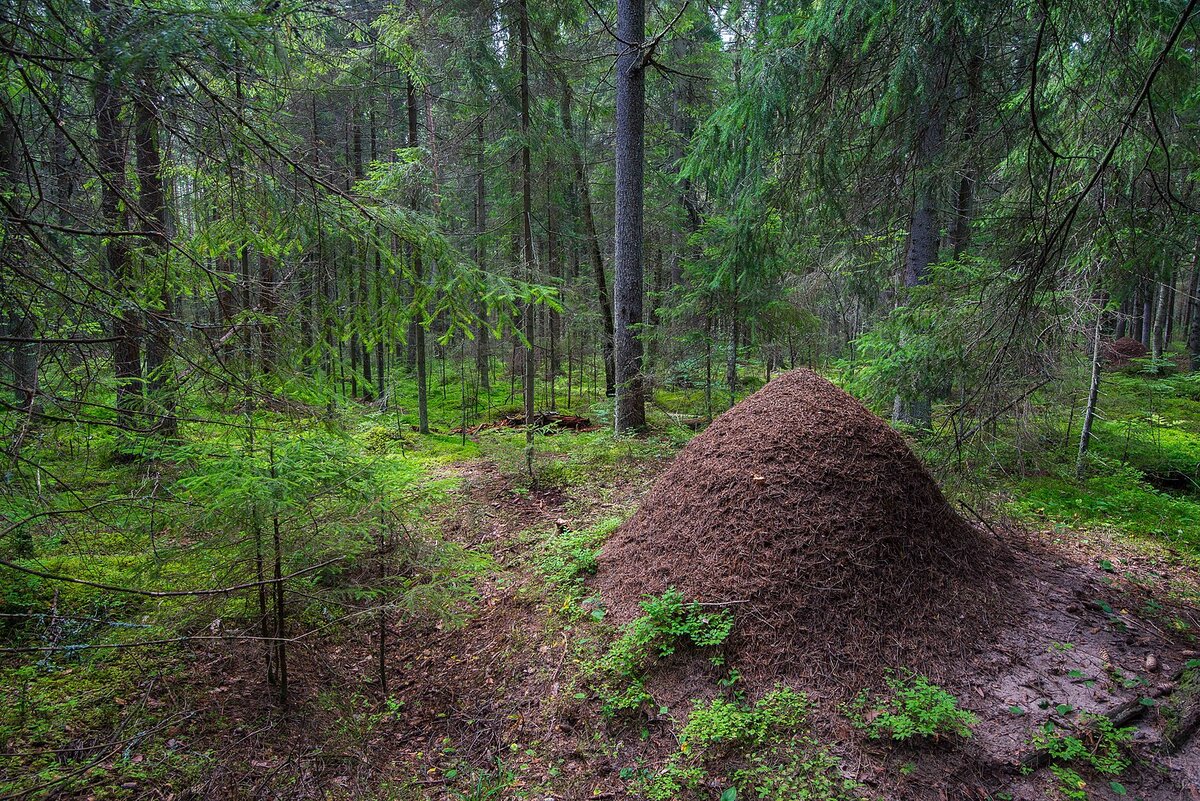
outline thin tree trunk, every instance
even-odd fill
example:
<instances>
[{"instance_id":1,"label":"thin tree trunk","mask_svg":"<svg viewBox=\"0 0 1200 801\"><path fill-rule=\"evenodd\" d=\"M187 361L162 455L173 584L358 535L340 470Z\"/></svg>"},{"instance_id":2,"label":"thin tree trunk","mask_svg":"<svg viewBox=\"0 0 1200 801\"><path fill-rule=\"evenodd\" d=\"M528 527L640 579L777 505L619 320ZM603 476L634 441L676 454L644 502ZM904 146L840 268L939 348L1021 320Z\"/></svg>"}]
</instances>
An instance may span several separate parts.
<instances>
[{"instance_id":1,"label":"thin tree trunk","mask_svg":"<svg viewBox=\"0 0 1200 801\"><path fill-rule=\"evenodd\" d=\"M967 159L961 175L955 201L955 216L950 239L953 255L957 258L962 254L969 242L974 201L974 192L977 173L976 160L972 147L980 126L979 106L980 102L983 59L980 46L976 44L967 65L966 110L962 138L962 147Z\"/></svg>"},{"instance_id":2,"label":"thin tree trunk","mask_svg":"<svg viewBox=\"0 0 1200 801\"><path fill-rule=\"evenodd\" d=\"M615 396L615 374L613 346L614 338L614 313L603 261L602 251L593 213L589 181L579 144L573 137L572 92L568 80L564 77L560 79L562 86L561 114L564 131L568 140L583 226L592 273L597 290L597 304L601 319L603 334L601 341L605 374L605 396L610 397Z\"/></svg>"},{"instance_id":3,"label":"thin tree trunk","mask_svg":"<svg viewBox=\"0 0 1200 801\"><path fill-rule=\"evenodd\" d=\"M423 434L429 434L427 383L425 311L423 263L421 254L414 252L414 305L417 310L411 331L411 340L416 372L418 399L418 431ZM419 147L418 134L418 108L416 90L411 74L406 81L408 140L408 148L415 148Z\"/></svg>"},{"instance_id":4,"label":"thin tree trunk","mask_svg":"<svg viewBox=\"0 0 1200 801\"><path fill-rule=\"evenodd\" d=\"M1098 309L1092 339L1092 354L1091 379L1088 397L1082 424L1082 428L1077 458L1076 471L1077 478L1082 478L1085 470L1085 462L1089 446L1099 390L1101 373L1101 338L1103 315L1103 304Z\"/></svg>"},{"instance_id":5,"label":"thin tree trunk","mask_svg":"<svg viewBox=\"0 0 1200 801\"><path fill-rule=\"evenodd\" d=\"M520 74L521 187L523 256L526 280L532 285L534 276L534 255L532 233L532 172L529 140L530 122L529 50L530 35L528 11L526 0L519 0ZM524 401L527 467L532 478L532 469L535 397L534 305L531 298L525 305L524 314L525 355L524 374Z\"/></svg>"},{"instance_id":6,"label":"thin tree trunk","mask_svg":"<svg viewBox=\"0 0 1200 801\"><path fill-rule=\"evenodd\" d=\"M487 221L486 194L486 157L484 116L480 115L476 129L476 162L474 212L475 239L474 244L476 264L482 268L485 260L485 238ZM479 304L477 311L480 321L476 328L476 365L480 383L480 392L485 395L490 394L491 386L488 325L486 319L487 309Z\"/></svg>"},{"instance_id":7,"label":"thin tree trunk","mask_svg":"<svg viewBox=\"0 0 1200 801\"><path fill-rule=\"evenodd\" d=\"M1190 310L1187 335L1187 346L1190 356L1192 371L1200 370L1200 299L1197 295L1200 290L1200 247L1198 245L1194 259L1189 295Z\"/></svg>"},{"instance_id":8,"label":"thin tree trunk","mask_svg":"<svg viewBox=\"0 0 1200 801\"><path fill-rule=\"evenodd\" d=\"M738 312L738 301L735 293L731 309L730 334L726 365L726 380L729 396L729 408L733 407L736 401L736 394L738 386L738 375L737 371L740 334L741 333Z\"/></svg>"},{"instance_id":9,"label":"thin tree trunk","mask_svg":"<svg viewBox=\"0 0 1200 801\"><path fill-rule=\"evenodd\" d=\"M1157 286L1155 312L1152 333L1152 348L1151 352L1152 358L1156 362L1162 358L1165 342L1165 333L1169 308L1168 304L1169 298L1168 283L1174 278L1169 278Z\"/></svg>"}]
</instances>

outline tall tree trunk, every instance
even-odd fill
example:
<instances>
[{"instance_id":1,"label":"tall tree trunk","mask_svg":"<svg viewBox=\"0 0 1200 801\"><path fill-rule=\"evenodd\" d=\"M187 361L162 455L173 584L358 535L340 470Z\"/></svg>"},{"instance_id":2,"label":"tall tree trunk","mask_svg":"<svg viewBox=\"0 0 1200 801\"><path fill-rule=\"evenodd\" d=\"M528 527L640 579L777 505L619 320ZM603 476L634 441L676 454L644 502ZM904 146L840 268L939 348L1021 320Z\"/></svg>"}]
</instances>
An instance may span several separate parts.
<instances>
[{"instance_id":1,"label":"tall tree trunk","mask_svg":"<svg viewBox=\"0 0 1200 801\"><path fill-rule=\"evenodd\" d=\"M616 146L615 161L616 183L614 317L614 359L616 384L615 429L618 434L645 428L642 327L643 321L643 232L644 120L645 108L642 52L645 24L644 0L617 0L617 31L620 53L616 66Z\"/></svg>"},{"instance_id":2,"label":"tall tree trunk","mask_svg":"<svg viewBox=\"0 0 1200 801\"><path fill-rule=\"evenodd\" d=\"M24 244L18 228L25 212L18 207L19 187L22 181L14 112L6 98L0 98L0 202L4 213L0 224L4 233L5 252L4 259L9 270L18 275L30 269ZM37 411L38 351L35 336L35 318L29 300L15 296L17 287L15 280L9 290L15 295L2 298L8 306L7 319L0 315L0 326L4 326L4 334L13 337L9 355L4 359L12 374L12 389L15 408L27 411ZM9 453L14 459L19 453L22 437L14 437Z\"/></svg>"},{"instance_id":3,"label":"tall tree trunk","mask_svg":"<svg viewBox=\"0 0 1200 801\"><path fill-rule=\"evenodd\" d=\"M944 149L946 108L945 89L948 67L943 57L932 63L917 122L919 134L916 146L915 174L914 183L915 194L904 267L904 285L911 290L924 282L929 266L937 260L940 237L937 213L937 193L940 183L938 165ZM906 422L927 429L931 426L931 399L923 392L907 388L901 394L900 417Z\"/></svg>"},{"instance_id":4,"label":"tall tree trunk","mask_svg":"<svg viewBox=\"0 0 1200 801\"><path fill-rule=\"evenodd\" d=\"M476 128L476 166L474 200L474 250L476 264L482 267L485 260L485 240L487 220L486 197L486 173L485 118L481 113ZM487 310L481 303L476 309L480 320L476 328L476 365L480 383L480 392L486 396L491 390L490 377L489 332L486 318Z\"/></svg>"},{"instance_id":5,"label":"tall tree trunk","mask_svg":"<svg viewBox=\"0 0 1200 801\"><path fill-rule=\"evenodd\" d=\"M1188 332L1188 349L1190 356L1192 371L1200 371L1200 302L1193 300L1191 310ZM1200 264L1196 267L1197 275L1200 275Z\"/></svg>"},{"instance_id":6,"label":"tall tree trunk","mask_svg":"<svg viewBox=\"0 0 1200 801\"><path fill-rule=\"evenodd\" d=\"M383 273L380 243L383 237L382 226L376 228L377 240L373 247L375 304L376 336L375 353L378 396L386 403L386 337L383 328L384 316L384 291L385 283ZM378 143L377 124L374 103L369 113L370 138L370 156L372 163L378 159Z\"/></svg>"},{"instance_id":7,"label":"tall tree trunk","mask_svg":"<svg viewBox=\"0 0 1200 801\"><path fill-rule=\"evenodd\" d=\"M738 356L741 334L737 295L736 289L732 299L730 321L730 335L728 345L726 365L726 380L729 396L729 407L732 408L736 401L736 394L738 387Z\"/></svg>"},{"instance_id":8,"label":"tall tree trunk","mask_svg":"<svg viewBox=\"0 0 1200 801\"><path fill-rule=\"evenodd\" d=\"M136 173L139 185L139 203L145 224L149 230L145 246L147 268L144 272L143 280L161 281L159 306L147 315L149 334L146 349L146 363L149 395L157 416L156 428L164 437L174 437L177 432L172 330L175 303L168 257L168 218L159 139L158 96L156 76L147 70L139 78L134 96L135 140L137 159Z\"/></svg>"},{"instance_id":9,"label":"tall tree trunk","mask_svg":"<svg viewBox=\"0 0 1200 801\"><path fill-rule=\"evenodd\" d=\"M369 261L366 251L356 245L354 249L354 272L357 282L356 294L357 298L357 318L354 322L354 339L352 346L359 352L355 355L361 360L362 375L364 379L361 396L364 401L373 401L373 381L371 355L365 334L367 329L376 329L373 334L378 335L377 326L371 325L372 309L369 286ZM350 125L353 177L355 184L364 177L363 146L361 115L357 102L350 107Z\"/></svg>"},{"instance_id":10,"label":"tall tree trunk","mask_svg":"<svg viewBox=\"0 0 1200 801\"><path fill-rule=\"evenodd\" d=\"M534 254L532 232L532 190L531 157L529 140L530 128L529 44L530 35L528 11L526 0L519 0L520 74L521 187L523 256L526 281L533 283ZM523 396L526 428L526 452L527 466L532 475L532 453L535 392L534 306L531 298L525 305L524 314L525 355Z\"/></svg>"},{"instance_id":11,"label":"tall tree trunk","mask_svg":"<svg viewBox=\"0 0 1200 801\"><path fill-rule=\"evenodd\" d=\"M413 289L416 314L411 330L411 339L416 372L418 399L418 431L423 434L429 434L427 383L425 309L423 262L421 254L414 252L414 282ZM418 103L415 84L410 74L406 80L408 147L415 148L419 147L418 134ZM408 5L411 11L412 3Z\"/></svg>"},{"instance_id":12,"label":"tall tree trunk","mask_svg":"<svg viewBox=\"0 0 1200 801\"><path fill-rule=\"evenodd\" d=\"M1195 248L1187 301L1186 326L1186 339L1192 370L1200 370L1200 298L1198 294L1200 290L1200 239L1198 239Z\"/></svg>"},{"instance_id":13,"label":"tall tree trunk","mask_svg":"<svg viewBox=\"0 0 1200 801\"><path fill-rule=\"evenodd\" d=\"M1169 302L1170 298L1169 285L1174 279L1170 274L1164 282L1159 283L1156 295L1156 303L1152 334L1152 347L1151 354L1153 360L1157 361L1162 358L1165 347L1165 334L1167 326L1167 321L1170 311Z\"/></svg>"},{"instance_id":14,"label":"tall tree trunk","mask_svg":"<svg viewBox=\"0 0 1200 801\"><path fill-rule=\"evenodd\" d=\"M975 44L967 66L966 109L962 139L963 150L966 154L966 160L960 179L955 201L955 214L951 237L952 252L956 258L962 254L969 242L971 217L973 212L974 191L977 173L976 160L972 147L980 126L979 105L981 101L983 59L980 50L981 45Z\"/></svg>"},{"instance_id":15,"label":"tall tree trunk","mask_svg":"<svg viewBox=\"0 0 1200 801\"><path fill-rule=\"evenodd\" d=\"M561 286L562 268L561 270L558 236L558 217L553 191L553 176L555 172L555 164L549 160L545 167L547 178L546 269L553 285L557 287ZM547 375L551 409L557 409L556 380L561 368L559 349L561 322L561 315L556 309L550 308L547 311L547 328L548 348Z\"/></svg>"},{"instance_id":16,"label":"tall tree trunk","mask_svg":"<svg viewBox=\"0 0 1200 801\"><path fill-rule=\"evenodd\" d=\"M597 301L603 329L602 348L605 376L605 393L607 397L615 396L614 337L614 313L603 261L602 251L593 213L589 181L580 146L573 136L572 101L573 94L568 80L561 77L562 91L561 113L564 131L568 140L587 249L597 290Z\"/></svg>"},{"instance_id":17,"label":"tall tree trunk","mask_svg":"<svg viewBox=\"0 0 1200 801\"><path fill-rule=\"evenodd\" d=\"M117 90L113 58L108 40L120 23L107 0L91 0L91 9L102 37L97 43L95 56L97 65L93 87L97 160L100 183L100 210L104 225L109 231L126 229L126 211L123 204L126 185L126 143L120 119L122 100ZM105 266L113 282L120 306L113 313L113 361L117 384L116 399L117 425L126 430L138 427L137 418L142 411L141 336L140 312L133 297L133 279L129 250L123 236L110 236L105 240L104 251Z\"/></svg>"},{"instance_id":18,"label":"tall tree trunk","mask_svg":"<svg viewBox=\"0 0 1200 801\"><path fill-rule=\"evenodd\" d=\"M1141 327L1141 342L1148 349L1152 348L1153 327L1156 293L1153 289L1154 285L1145 280L1142 292Z\"/></svg>"}]
</instances>

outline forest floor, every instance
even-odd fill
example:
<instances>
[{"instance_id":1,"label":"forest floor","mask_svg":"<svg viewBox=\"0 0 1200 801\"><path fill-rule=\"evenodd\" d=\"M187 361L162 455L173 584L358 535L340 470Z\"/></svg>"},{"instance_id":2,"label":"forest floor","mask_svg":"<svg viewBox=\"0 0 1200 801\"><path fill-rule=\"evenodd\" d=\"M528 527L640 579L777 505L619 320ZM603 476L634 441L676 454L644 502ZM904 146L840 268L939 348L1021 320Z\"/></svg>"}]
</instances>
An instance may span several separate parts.
<instances>
[{"instance_id":1,"label":"forest floor","mask_svg":"<svg viewBox=\"0 0 1200 801\"><path fill-rule=\"evenodd\" d=\"M189 654L187 668L146 693L145 703L197 714L185 748L220 755L207 777L175 797L628 798L652 788L651 778L680 750L678 711L719 694L721 673L703 660L682 658L660 668L688 678L650 682L659 710L649 717L609 720L603 717L588 668L614 633L575 606L553 579L554 541L561 531L586 530L595 520L625 516L668 460L658 455L622 458L580 486L531 488L486 457L450 467L463 483L445 510L445 530L469 547L486 547L495 558L495 568L482 582L465 626L395 627L388 655L389 695L379 697L376 633L370 627L297 651L294 707L281 714L263 688L257 649L201 649ZM817 738L865 798L1069 798L1070 785L1046 768L1022 770L1048 720L1070 733L1081 715L1123 711L1133 731L1129 765L1109 775L1080 768L1091 798L1195 799L1200 782L1200 740L1175 755L1162 755L1162 720L1152 705L1196 651L1185 633L1200 625L1200 612L1181 601L1200 594L1193 559L1167 549L1132 544L1099 534L1065 540L1060 529L1012 531L1035 599L996 649L943 685L980 719L972 738L902 744L873 740L854 726L843 708L818 706L810 721ZM717 761L697 798L720 795L738 761ZM1084 738L1088 753L1109 747L1102 737Z\"/></svg>"},{"instance_id":2,"label":"forest floor","mask_svg":"<svg viewBox=\"0 0 1200 801\"><path fill-rule=\"evenodd\" d=\"M793 706L800 714L771 712L780 688L747 679L705 649L684 647L645 666L645 688L654 702L611 714L614 689L603 673L624 630L607 619L592 577L597 552L670 464L681 443L666 437L618 441L603 432L539 434L534 481L526 474L522 432L499 429L478 434L478 445L432 470L450 488L427 513L447 539L484 560L450 614L389 616L380 678L380 630L375 616L314 633L289 649L290 701L282 710L264 679L262 647L254 641L192 639L165 662L151 663L130 652L113 654L104 666L60 664L51 676L27 679L43 695L68 694L74 710L63 731L10 740L0 784L22 789L23 750L53 746L53 764L38 769L54 781L41 795L80 798L725 799L735 784L757 786L769 798L990 799L1091 798L1200 799L1200 738L1179 737L1183 747L1170 754L1171 725L1183 731L1200 716L1199 666L1200 582L1190 526L1178 538L1132 533L1136 509L1103 526L1087 511L1105 498L1064 501L1045 488L1060 479L1039 473L988 491L988 506L972 493L970 509L1011 545L1021 601L1000 624L999 643L939 676L940 687L976 718L968 738L945 731L901 741L872 737L872 723L884 710L887 685L846 689L861 702L812 690ZM76 671L89 673L98 693L116 687L117 723L88 723L89 696L72 684ZM908 712L918 723L944 712L945 697L932 691L917 698ZM11 697L3 709L7 723L27 709ZM37 797L39 790L19 789L6 797ZM1189 526L1186 517L1168 514L1166 524Z\"/></svg>"}]
</instances>

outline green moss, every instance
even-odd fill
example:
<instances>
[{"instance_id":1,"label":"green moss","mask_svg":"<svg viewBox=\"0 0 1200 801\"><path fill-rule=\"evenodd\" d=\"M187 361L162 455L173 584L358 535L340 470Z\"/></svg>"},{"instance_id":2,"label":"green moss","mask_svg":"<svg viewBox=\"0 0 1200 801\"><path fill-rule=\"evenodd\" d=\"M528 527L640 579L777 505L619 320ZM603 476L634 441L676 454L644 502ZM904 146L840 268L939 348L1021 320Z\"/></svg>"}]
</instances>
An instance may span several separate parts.
<instances>
[{"instance_id":1,"label":"green moss","mask_svg":"<svg viewBox=\"0 0 1200 801\"><path fill-rule=\"evenodd\" d=\"M1005 504L1008 511L1023 519L1081 527L1104 526L1137 536L1153 536L1167 539L1200 556L1200 497L1176 496L1151 487L1136 470L1114 466L1103 474L1090 476L1081 482L1059 475L1036 476L1016 481L1012 499Z\"/></svg>"}]
</instances>

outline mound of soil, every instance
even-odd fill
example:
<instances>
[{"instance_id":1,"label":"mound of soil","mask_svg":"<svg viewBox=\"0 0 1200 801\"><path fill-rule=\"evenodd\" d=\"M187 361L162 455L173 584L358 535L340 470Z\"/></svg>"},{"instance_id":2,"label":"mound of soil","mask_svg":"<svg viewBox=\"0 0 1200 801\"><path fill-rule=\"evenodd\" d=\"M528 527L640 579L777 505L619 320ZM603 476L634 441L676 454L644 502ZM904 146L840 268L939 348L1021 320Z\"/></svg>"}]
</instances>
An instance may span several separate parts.
<instances>
[{"instance_id":1,"label":"mound of soil","mask_svg":"<svg viewBox=\"0 0 1200 801\"><path fill-rule=\"evenodd\" d=\"M1011 554L996 537L967 523L948 504L938 486L898 433L849 395L809 370L783 374L721 416L688 444L647 495L636 514L611 538L602 551L597 581L611 618L622 623L638 615L640 600L674 586L690 598L709 604L728 604L737 619L730 643L738 669L748 676L785 675L805 679L813 686L846 689L876 683L885 667L912 667L937 678L952 672L968 654L985 645L1006 604L1011 576Z\"/></svg>"},{"instance_id":2,"label":"mound of soil","mask_svg":"<svg viewBox=\"0 0 1200 801\"><path fill-rule=\"evenodd\" d=\"M1149 352L1145 345L1139 340L1129 337L1123 337L1114 341L1101 343L1101 356L1104 364L1111 368L1119 369L1128 366L1134 359L1146 357Z\"/></svg>"}]
</instances>

